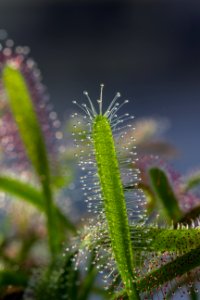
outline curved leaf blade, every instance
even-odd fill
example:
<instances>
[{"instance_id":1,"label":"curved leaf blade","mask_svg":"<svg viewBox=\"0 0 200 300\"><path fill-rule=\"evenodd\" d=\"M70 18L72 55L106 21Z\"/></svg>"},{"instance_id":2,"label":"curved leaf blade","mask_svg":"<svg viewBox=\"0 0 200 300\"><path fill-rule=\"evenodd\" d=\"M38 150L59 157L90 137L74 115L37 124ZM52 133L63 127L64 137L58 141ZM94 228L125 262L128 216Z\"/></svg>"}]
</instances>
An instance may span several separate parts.
<instances>
[{"instance_id":1,"label":"curved leaf blade","mask_svg":"<svg viewBox=\"0 0 200 300\"><path fill-rule=\"evenodd\" d=\"M178 203L178 200L164 171L160 169L155 167L156 168L150 168L149 173L150 178L153 189L157 198L164 209L168 218L169 218L169 221L173 220L175 222L179 221L183 215Z\"/></svg>"}]
</instances>

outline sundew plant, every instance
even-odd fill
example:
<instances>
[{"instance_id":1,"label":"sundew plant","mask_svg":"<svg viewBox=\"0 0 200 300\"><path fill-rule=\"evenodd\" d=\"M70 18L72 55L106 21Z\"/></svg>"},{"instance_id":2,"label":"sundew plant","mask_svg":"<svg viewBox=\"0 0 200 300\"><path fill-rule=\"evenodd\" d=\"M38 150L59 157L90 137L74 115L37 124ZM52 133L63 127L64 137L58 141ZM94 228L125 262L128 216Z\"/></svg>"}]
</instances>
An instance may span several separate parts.
<instances>
[{"instance_id":1,"label":"sundew plant","mask_svg":"<svg viewBox=\"0 0 200 300\"><path fill-rule=\"evenodd\" d=\"M74 101L74 112L71 119L65 127L70 128L73 139L73 145L62 129L61 123L50 105L46 90L41 81L40 73L34 61L30 59L27 47L15 47L14 42L9 39L1 42L0 49L0 187L0 299L48 300L125 299L199 299L200 255L200 195L199 191L200 171L196 171L187 175L178 174L169 164L168 160L164 158L168 152L173 153L170 147L157 133L161 121L146 119L135 122L133 116L128 113L122 113L129 105L129 100L121 100L121 96L118 92L105 108L103 86L100 86L100 95L98 101L92 101L88 92L84 92L85 103ZM87 210L75 216L77 195L79 195L78 203L84 200ZM151 152L152 146L156 141L156 154ZM81 183L81 188L76 185L77 177Z\"/></svg>"}]
</instances>

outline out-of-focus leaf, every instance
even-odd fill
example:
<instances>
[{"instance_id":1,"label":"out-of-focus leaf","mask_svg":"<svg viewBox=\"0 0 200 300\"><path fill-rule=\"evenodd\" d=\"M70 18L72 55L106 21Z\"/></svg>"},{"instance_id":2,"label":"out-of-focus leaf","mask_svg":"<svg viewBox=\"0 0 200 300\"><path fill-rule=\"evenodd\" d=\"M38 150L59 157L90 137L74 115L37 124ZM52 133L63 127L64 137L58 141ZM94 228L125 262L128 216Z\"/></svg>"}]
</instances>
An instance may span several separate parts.
<instances>
[{"instance_id":1,"label":"out-of-focus leaf","mask_svg":"<svg viewBox=\"0 0 200 300\"><path fill-rule=\"evenodd\" d=\"M53 187L57 189L62 189L60 188L66 187L73 181L73 177L72 174L68 174L64 176L61 175L55 176L52 177L52 183ZM72 170L68 171L71 172L71 171Z\"/></svg>"},{"instance_id":2,"label":"out-of-focus leaf","mask_svg":"<svg viewBox=\"0 0 200 300\"><path fill-rule=\"evenodd\" d=\"M152 212L155 207L156 204L155 197L150 187L142 182L140 182L140 183L136 185L138 186L131 185L127 186L124 186L124 190L125 192L131 190L135 189L136 188L142 189L145 195L147 203L147 207L148 213L149 214Z\"/></svg>"},{"instance_id":3,"label":"out-of-focus leaf","mask_svg":"<svg viewBox=\"0 0 200 300\"><path fill-rule=\"evenodd\" d=\"M44 139L42 133L35 110L27 85L23 76L19 70L15 68L10 65L6 65L3 70L2 74L4 87L7 94L10 107L14 118L19 130L20 135L25 147L26 152L34 167L41 180L43 180L43 177L49 177L49 168L47 154L46 152Z\"/></svg>"},{"instance_id":4,"label":"out-of-focus leaf","mask_svg":"<svg viewBox=\"0 0 200 300\"><path fill-rule=\"evenodd\" d=\"M98 273L97 269L94 266L93 262L94 262L95 255L93 252L90 259L90 261L87 268L88 268L87 274L84 279L83 284L82 283L79 296L79 300L87 300L91 292L94 285L95 280Z\"/></svg>"},{"instance_id":5,"label":"out-of-focus leaf","mask_svg":"<svg viewBox=\"0 0 200 300\"><path fill-rule=\"evenodd\" d=\"M193 175L190 176L186 181L184 186L184 190L187 191L191 189L196 187L196 186L200 185L200 172L198 173L197 173Z\"/></svg>"},{"instance_id":6,"label":"out-of-focus leaf","mask_svg":"<svg viewBox=\"0 0 200 300\"><path fill-rule=\"evenodd\" d=\"M191 224L195 219L199 217L200 213L200 206L196 206L198 207L195 207L184 215L179 221L181 223Z\"/></svg>"},{"instance_id":7,"label":"out-of-focus leaf","mask_svg":"<svg viewBox=\"0 0 200 300\"><path fill-rule=\"evenodd\" d=\"M2 270L1 272L0 270L0 288L5 287L10 285L17 286L25 287L27 284L28 280L27 276L19 271L15 272L15 271Z\"/></svg>"},{"instance_id":8,"label":"out-of-focus leaf","mask_svg":"<svg viewBox=\"0 0 200 300\"><path fill-rule=\"evenodd\" d=\"M162 207L165 211L166 215L169 219L169 221L173 220L175 222L179 221L181 218L183 214L179 207L177 198L164 171L156 167L154 168L150 168L149 173L150 178L152 187L158 200Z\"/></svg>"},{"instance_id":9,"label":"out-of-focus leaf","mask_svg":"<svg viewBox=\"0 0 200 300\"><path fill-rule=\"evenodd\" d=\"M19 69L7 63L4 68L2 74L3 84L6 92L13 117L16 123L27 154L37 174L43 190L47 219L47 224L49 235L49 246L53 257L58 252L60 240L59 233L57 229L56 220L54 213L50 179L50 171L46 148L43 136L37 116L35 110L25 79Z\"/></svg>"},{"instance_id":10,"label":"out-of-focus leaf","mask_svg":"<svg viewBox=\"0 0 200 300\"><path fill-rule=\"evenodd\" d=\"M10 194L14 196L18 197L26 201L27 202L32 204L41 210L45 209L44 208L44 205L43 200L42 193L27 183L25 183L13 178L4 176L0 176L0 190Z\"/></svg>"},{"instance_id":11,"label":"out-of-focus leaf","mask_svg":"<svg viewBox=\"0 0 200 300\"><path fill-rule=\"evenodd\" d=\"M49 267L45 270L43 270L41 274L37 277L36 277L34 281L34 285L31 287L32 291L32 297L27 299L42 300L53 300L57 299L70 300L68 299L78 300L79 287L80 277L79 271L75 269L73 261L75 253L70 253L64 257L62 256Z\"/></svg>"},{"instance_id":12,"label":"out-of-focus leaf","mask_svg":"<svg viewBox=\"0 0 200 300\"><path fill-rule=\"evenodd\" d=\"M19 198L33 205L38 209L43 212L45 211L45 204L42 193L34 187L30 185L27 183L22 182L16 179L4 176L0 176L0 190L10 194ZM61 224L63 226L67 229L72 231L75 232L75 227L60 210L57 206L54 205L54 209L57 216L58 220Z\"/></svg>"}]
</instances>

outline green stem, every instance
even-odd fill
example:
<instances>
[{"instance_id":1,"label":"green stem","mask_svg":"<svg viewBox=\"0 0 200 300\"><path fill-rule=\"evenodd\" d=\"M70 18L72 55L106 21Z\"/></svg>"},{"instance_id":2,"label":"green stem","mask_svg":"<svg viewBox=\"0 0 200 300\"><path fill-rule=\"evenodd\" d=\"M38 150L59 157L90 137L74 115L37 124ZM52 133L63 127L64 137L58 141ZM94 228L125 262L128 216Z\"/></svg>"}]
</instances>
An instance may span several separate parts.
<instances>
[{"instance_id":1,"label":"green stem","mask_svg":"<svg viewBox=\"0 0 200 300\"><path fill-rule=\"evenodd\" d=\"M58 252L60 247L59 242L59 233L57 232L58 226L58 219L55 214L54 212L53 201L52 192L48 181L45 180L41 182L43 191L45 204L47 219L47 225L48 233L49 245L52 257L52 258L56 258L55 257Z\"/></svg>"}]
</instances>

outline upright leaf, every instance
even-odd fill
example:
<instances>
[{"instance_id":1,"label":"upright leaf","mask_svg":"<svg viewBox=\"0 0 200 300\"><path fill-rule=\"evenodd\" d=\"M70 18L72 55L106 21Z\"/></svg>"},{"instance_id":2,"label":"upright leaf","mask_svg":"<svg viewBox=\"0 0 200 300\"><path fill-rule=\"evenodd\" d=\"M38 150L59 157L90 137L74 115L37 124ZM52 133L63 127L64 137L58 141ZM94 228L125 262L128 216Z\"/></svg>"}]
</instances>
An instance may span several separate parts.
<instances>
[{"instance_id":1,"label":"upright leaf","mask_svg":"<svg viewBox=\"0 0 200 300\"><path fill-rule=\"evenodd\" d=\"M159 201L159 204L161 204L161 206L165 211L166 215L169 219L169 221L174 220L172 221L176 222L181 219L182 215L182 213L179 206L178 201L169 181L164 171L156 167L149 170L149 174L151 181L152 186L156 196Z\"/></svg>"},{"instance_id":2,"label":"upright leaf","mask_svg":"<svg viewBox=\"0 0 200 300\"><path fill-rule=\"evenodd\" d=\"M45 203L47 219L47 224L49 235L49 243L52 255L54 256L58 251L59 245L58 235L56 231L56 224L54 216L53 205L52 193L50 185L50 173L48 159L44 140L43 136L37 117L31 98L27 85L23 76L19 69L11 65L7 64L4 68L2 74L4 87L7 94L9 103L11 110L19 131L21 138L24 144L27 155L32 163L41 184L43 191Z\"/></svg>"}]
</instances>

